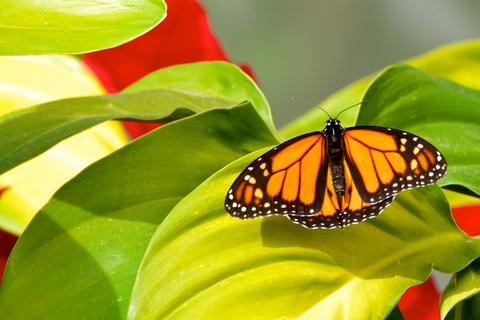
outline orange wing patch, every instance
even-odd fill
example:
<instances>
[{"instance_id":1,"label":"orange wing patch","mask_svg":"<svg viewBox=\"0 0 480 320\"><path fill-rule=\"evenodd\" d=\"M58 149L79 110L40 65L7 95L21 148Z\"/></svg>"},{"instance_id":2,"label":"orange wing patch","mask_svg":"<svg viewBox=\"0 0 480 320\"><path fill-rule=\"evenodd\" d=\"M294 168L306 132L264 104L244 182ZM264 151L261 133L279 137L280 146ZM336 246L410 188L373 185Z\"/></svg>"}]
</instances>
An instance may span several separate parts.
<instances>
[{"instance_id":1,"label":"orange wing patch","mask_svg":"<svg viewBox=\"0 0 480 320\"><path fill-rule=\"evenodd\" d=\"M284 180L282 195L282 199L289 202L292 202L296 200L299 192L300 168L300 162L302 161L297 161L289 167L286 171L285 182Z\"/></svg>"},{"instance_id":2,"label":"orange wing patch","mask_svg":"<svg viewBox=\"0 0 480 320\"><path fill-rule=\"evenodd\" d=\"M405 189L432 184L444 175L446 168L446 162L438 150L428 142L410 133L397 130L378 127L367 126L363 127L355 127L346 129L343 136L346 160L362 200L369 203L377 203L390 197Z\"/></svg>"},{"instance_id":3,"label":"orange wing patch","mask_svg":"<svg viewBox=\"0 0 480 320\"><path fill-rule=\"evenodd\" d=\"M353 130L347 130L348 136L354 139L363 143L366 147L374 149L389 150L394 151L397 147L394 137L389 135L385 135L384 133L377 130L368 130L368 133L363 130L357 130L358 127L354 127Z\"/></svg>"},{"instance_id":4,"label":"orange wing patch","mask_svg":"<svg viewBox=\"0 0 480 320\"><path fill-rule=\"evenodd\" d=\"M280 192L282 190L283 182L285 178L286 173L285 171L281 171L272 175L272 176L267 183L267 189L266 187L267 194L271 199L275 198Z\"/></svg>"},{"instance_id":5,"label":"orange wing patch","mask_svg":"<svg viewBox=\"0 0 480 320\"><path fill-rule=\"evenodd\" d=\"M272 171L275 172L286 169L303 157L306 153L318 140L318 136L314 135L300 140L299 141L280 150L277 154L272 157Z\"/></svg>"},{"instance_id":6,"label":"orange wing patch","mask_svg":"<svg viewBox=\"0 0 480 320\"><path fill-rule=\"evenodd\" d=\"M269 151L251 163L240 175L233 184L228 193L225 203L225 207L228 213L235 217L246 218L276 214L286 214L293 213L301 216L312 215L320 210L324 196L325 181L324 177L327 171L328 163L325 138L322 132L313 132L288 141Z\"/></svg>"},{"instance_id":7,"label":"orange wing patch","mask_svg":"<svg viewBox=\"0 0 480 320\"><path fill-rule=\"evenodd\" d=\"M325 171L320 169L322 165L326 167L326 153L325 146L321 143L316 143L309 152L305 155L301 161L300 169L301 173L301 179L299 197L300 202L310 205L314 203L316 198L317 192L321 192L321 190L317 190L318 185L319 173Z\"/></svg>"}]
</instances>

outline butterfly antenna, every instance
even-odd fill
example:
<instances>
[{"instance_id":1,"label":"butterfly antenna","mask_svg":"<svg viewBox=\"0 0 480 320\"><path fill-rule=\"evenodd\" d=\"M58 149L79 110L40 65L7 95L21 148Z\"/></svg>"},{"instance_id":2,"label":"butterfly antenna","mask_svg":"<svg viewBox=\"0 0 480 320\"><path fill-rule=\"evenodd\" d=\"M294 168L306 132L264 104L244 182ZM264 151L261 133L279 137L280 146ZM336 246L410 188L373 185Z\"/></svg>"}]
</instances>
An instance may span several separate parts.
<instances>
[{"instance_id":1,"label":"butterfly antenna","mask_svg":"<svg viewBox=\"0 0 480 320\"><path fill-rule=\"evenodd\" d=\"M350 106L344 109L337 114L334 119L336 119L344 112L352 108L362 104L365 103L369 104L369 101L365 100L364 100L360 102Z\"/></svg>"},{"instance_id":2,"label":"butterfly antenna","mask_svg":"<svg viewBox=\"0 0 480 320\"><path fill-rule=\"evenodd\" d=\"M318 108L326 114L329 118L329 119L333 119L332 118L328 112L320 106L317 106L313 103L311 101L307 100L302 97L298 96L294 96L290 98L293 100L301 100L317 108Z\"/></svg>"}]
</instances>

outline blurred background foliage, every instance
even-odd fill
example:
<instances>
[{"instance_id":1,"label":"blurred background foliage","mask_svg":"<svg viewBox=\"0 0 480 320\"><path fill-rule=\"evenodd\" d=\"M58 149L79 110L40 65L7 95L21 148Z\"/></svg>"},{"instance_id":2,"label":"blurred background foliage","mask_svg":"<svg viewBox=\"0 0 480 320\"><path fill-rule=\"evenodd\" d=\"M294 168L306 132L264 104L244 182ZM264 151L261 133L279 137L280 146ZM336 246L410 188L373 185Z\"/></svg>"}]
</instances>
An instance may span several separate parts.
<instances>
[{"instance_id":1,"label":"blurred background foliage","mask_svg":"<svg viewBox=\"0 0 480 320\"><path fill-rule=\"evenodd\" d=\"M364 76L391 64L422 53L448 43L478 37L480 28L480 0L451 1L447 0L414 0L392 1L370 0L359 1L349 0L330 1L324 0L283 1L273 0L248 0L238 1L205 0L201 1L208 11L211 25L232 60L238 62L248 62L255 71L261 86L271 104L273 114L278 128L311 108L307 104L290 100L291 96L299 95L316 103L341 88Z\"/></svg>"}]
</instances>

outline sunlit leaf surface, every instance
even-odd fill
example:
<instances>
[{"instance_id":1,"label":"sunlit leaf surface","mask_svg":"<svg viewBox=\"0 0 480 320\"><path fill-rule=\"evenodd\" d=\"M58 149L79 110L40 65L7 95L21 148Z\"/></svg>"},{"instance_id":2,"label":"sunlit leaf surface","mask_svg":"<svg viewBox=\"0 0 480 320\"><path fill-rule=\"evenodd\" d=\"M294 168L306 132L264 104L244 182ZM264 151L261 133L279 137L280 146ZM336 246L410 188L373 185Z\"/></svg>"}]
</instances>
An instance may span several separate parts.
<instances>
[{"instance_id":1,"label":"sunlit leaf surface","mask_svg":"<svg viewBox=\"0 0 480 320\"><path fill-rule=\"evenodd\" d=\"M282 317L302 319L361 319L386 317L407 287L425 280L433 267L444 272L459 270L480 254L480 243L469 238L455 226L442 192L435 186L402 193L380 217L342 230L310 230L294 224L282 216L239 221L226 214L223 207L225 192L242 169L262 152L256 152L234 163L210 178L181 201L158 228L148 250L139 273L130 309L131 319L190 319L196 317L204 319L222 318L227 312L230 319L260 318L275 319Z\"/></svg>"},{"instance_id":2,"label":"sunlit leaf surface","mask_svg":"<svg viewBox=\"0 0 480 320\"><path fill-rule=\"evenodd\" d=\"M166 14L166 6L163 0L53 0L2 0L0 14L0 55L60 54L75 54L109 48L126 42L144 33L162 21Z\"/></svg>"},{"instance_id":3,"label":"sunlit leaf surface","mask_svg":"<svg viewBox=\"0 0 480 320\"><path fill-rule=\"evenodd\" d=\"M127 142L127 138L120 124L109 122L92 128L60 143L47 152L0 176L0 187L7 188L0 198L0 228L15 234L20 234L34 215L48 200L58 188L88 165L122 146ZM0 57L0 114L2 115L40 103L63 98L87 95L103 94L103 90L93 76L89 73L78 59L65 56L29 56L27 57ZM2 132L3 141L21 136L31 127L16 130L11 128ZM31 123L25 125L36 126Z\"/></svg>"}]
</instances>

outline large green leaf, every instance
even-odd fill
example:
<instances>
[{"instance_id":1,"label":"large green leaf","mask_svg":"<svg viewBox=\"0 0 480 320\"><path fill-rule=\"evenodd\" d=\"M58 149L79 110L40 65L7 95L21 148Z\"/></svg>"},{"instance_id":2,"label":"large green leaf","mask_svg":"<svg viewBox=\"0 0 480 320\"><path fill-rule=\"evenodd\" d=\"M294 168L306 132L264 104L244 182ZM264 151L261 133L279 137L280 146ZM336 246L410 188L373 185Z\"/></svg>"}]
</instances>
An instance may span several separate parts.
<instances>
[{"instance_id":1,"label":"large green leaf","mask_svg":"<svg viewBox=\"0 0 480 320\"><path fill-rule=\"evenodd\" d=\"M439 182L443 185L460 185L480 194L480 188L480 129L480 91L469 89L444 79L430 76L423 72L408 66L395 66L386 70L369 88L364 98L372 102L360 110L357 121L358 125L371 124L407 130L419 135L432 143L442 152L448 164L447 175Z\"/></svg>"},{"instance_id":2,"label":"large green leaf","mask_svg":"<svg viewBox=\"0 0 480 320\"><path fill-rule=\"evenodd\" d=\"M447 318L447 319L458 320L480 319L480 261L476 260L466 268L455 274L442 294L441 305L441 313L442 319Z\"/></svg>"},{"instance_id":3,"label":"large green leaf","mask_svg":"<svg viewBox=\"0 0 480 320\"><path fill-rule=\"evenodd\" d=\"M37 215L25 231L15 248L8 264L0 293L0 313L11 319L126 319L132 288L140 262L153 232L176 203L210 175L228 163L254 150L277 142L251 105L247 104L230 110L212 110L164 126L139 139L89 167L63 187Z\"/></svg>"},{"instance_id":4,"label":"large green leaf","mask_svg":"<svg viewBox=\"0 0 480 320\"><path fill-rule=\"evenodd\" d=\"M56 101L14 112L0 118L0 136L9 136L9 139L0 139L0 172L3 172L36 155L49 148L67 137L105 121L113 119L123 119L156 120L161 119L166 122L208 109L231 106L230 102L213 98L191 96L175 92L162 90L156 90L128 94L110 95L68 99ZM11 135L12 132L21 132L22 134Z\"/></svg>"},{"instance_id":5,"label":"large green leaf","mask_svg":"<svg viewBox=\"0 0 480 320\"><path fill-rule=\"evenodd\" d=\"M480 255L480 240L469 238L455 226L443 194L437 186L403 192L380 217L342 230L308 230L281 217L245 220L235 219L226 214L223 207L226 191L234 179L247 164L266 149L251 154L228 166L210 178L177 204L155 233L141 267L135 286L129 313L132 319L262 319L294 318L301 319L383 319L388 315L407 287L425 280L433 267L444 272L457 272Z\"/></svg>"},{"instance_id":6,"label":"large green leaf","mask_svg":"<svg viewBox=\"0 0 480 320\"><path fill-rule=\"evenodd\" d=\"M146 32L162 21L166 14L166 6L163 0L67 0L3 0L1 4L0 17L0 55L59 54L57 53L75 54L103 49L116 46L126 42Z\"/></svg>"},{"instance_id":7,"label":"large green leaf","mask_svg":"<svg viewBox=\"0 0 480 320\"><path fill-rule=\"evenodd\" d=\"M265 97L254 81L237 66L226 62L217 61L215 62L202 62L191 64L179 65L167 68L161 69L148 75L123 91L128 93L149 90L165 89L196 96L214 97L227 100L240 102L246 100L250 101L268 125L274 130L274 127L270 108Z\"/></svg>"},{"instance_id":8,"label":"large green leaf","mask_svg":"<svg viewBox=\"0 0 480 320\"><path fill-rule=\"evenodd\" d=\"M258 89L244 73L234 66L224 63L201 63L173 67L154 73L131 87L124 93L117 95L98 96L61 100L37 106L12 113L0 118L0 136L8 136L9 139L0 139L0 172L3 172L41 153L67 137L107 120L114 119L159 120L166 122L198 112L218 107L228 107L248 100L255 104L255 108L263 117L273 132L273 124L268 121L269 107ZM201 80L208 77L209 85L205 85ZM13 136L11 132L23 132Z\"/></svg>"},{"instance_id":9,"label":"large green leaf","mask_svg":"<svg viewBox=\"0 0 480 320\"><path fill-rule=\"evenodd\" d=\"M441 47L420 56L409 59L405 61L406 63L435 76L444 77L463 85L471 88L480 89L480 40L472 40ZM335 93L319 104L329 111L333 117L341 110L362 100L364 95L370 84L373 80L375 76L367 76L342 89ZM282 131L283 136L290 138L301 134L307 132L318 130L323 128L326 118L325 114L316 107L309 111L286 126ZM343 113L340 119L345 126L351 126L355 124L356 117L359 112L359 108L354 108Z\"/></svg>"}]
</instances>

